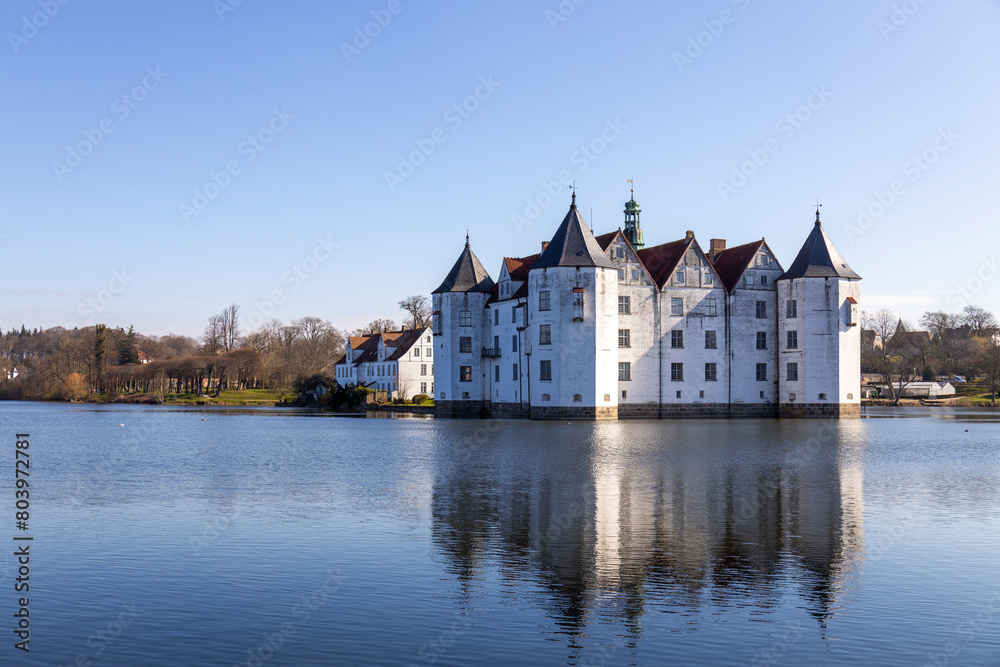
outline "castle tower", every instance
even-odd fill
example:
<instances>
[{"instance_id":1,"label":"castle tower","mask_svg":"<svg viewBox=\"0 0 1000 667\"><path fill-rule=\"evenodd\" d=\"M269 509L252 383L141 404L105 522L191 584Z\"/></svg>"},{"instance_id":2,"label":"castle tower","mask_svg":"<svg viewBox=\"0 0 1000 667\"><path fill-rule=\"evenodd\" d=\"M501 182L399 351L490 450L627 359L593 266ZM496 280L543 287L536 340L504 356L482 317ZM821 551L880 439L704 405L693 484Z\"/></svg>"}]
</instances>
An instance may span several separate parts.
<instances>
[{"instance_id":1,"label":"castle tower","mask_svg":"<svg viewBox=\"0 0 1000 667\"><path fill-rule=\"evenodd\" d=\"M640 250L644 247L643 234L640 224L640 216L641 210L638 203L634 199L634 187L631 192L631 199L625 205L625 225L623 234L629 241L635 250Z\"/></svg>"},{"instance_id":2,"label":"castle tower","mask_svg":"<svg viewBox=\"0 0 1000 667\"><path fill-rule=\"evenodd\" d=\"M574 193L570 210L546 247L528 273L528 320L525 349L528 367L531 413L532 418L616 419L618 415L617 391L618 347L618 268L605 254L578 212Z\"/></svg>"},{"instance_id":3,"label":"castle tower","mask_svg":"<svg viewBox=\"0 0 1000 667\"><path fill-rule=\"evenodd\" d=\"M860 417L860 361L861 341L859 316L860 276L848 266L823 229L817 208L815 224L792 265L777 281L779 348L779 414L783 417L814 416L848 418Z\"/></svg>"},{"instance_id":4,"label":"castle tower","mask_svg":"<svg viewBox=\"0 0 1000 667\"><path fill-rule=\"evenodd\" d=\"M472 250L467 235L464 249L441 285L432 293L433 305L435 411L440 414L460 414L478 416L484 409L484 373L481 353L486 344L487 323L485 305L490 297L494 282Z\"/></svg>"}]
</instances>

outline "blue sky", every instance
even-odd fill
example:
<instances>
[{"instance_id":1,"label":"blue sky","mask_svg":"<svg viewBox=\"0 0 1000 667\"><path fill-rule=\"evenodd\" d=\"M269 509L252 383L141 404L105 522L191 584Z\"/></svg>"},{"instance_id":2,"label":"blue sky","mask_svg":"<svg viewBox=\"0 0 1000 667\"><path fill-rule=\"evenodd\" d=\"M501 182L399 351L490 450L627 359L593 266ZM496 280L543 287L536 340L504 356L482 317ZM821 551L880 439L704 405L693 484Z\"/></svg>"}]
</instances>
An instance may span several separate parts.
<instances>
[{"instance_id":1,"label":"blue sky","mask_svg":"<svg viewBox=\"0 0 1000 667\"><path fill-rule=\"evenodd\" d=\"M1000 3L970 0L947 3L934 0L767 3L749 0L691 3L576 1L482 3L403 0L347 3L300 1L7 0L0 6L3 155L0 165L1 328L132 324L143 333L199 335L207 318L233 301L241 305L245 329L271 315L285 321L312 314L351 329L379 316L402 320L398 300L435 289L461 250L468 227L474 249L495 278L502 257L534 253L564 216L571 195L559 177L577 181L579 206L598 234L621 226L630 177L635 180L647 245L676 240L692 229L704 247L716 236L734 245L765 237L786 268L809 232L818 196L827 233L861 276L865 310L892 307L913 320L927 309L956 311L971 302L1000 313L996 157L1000 152Z\"/></svg>"}]
</instances>

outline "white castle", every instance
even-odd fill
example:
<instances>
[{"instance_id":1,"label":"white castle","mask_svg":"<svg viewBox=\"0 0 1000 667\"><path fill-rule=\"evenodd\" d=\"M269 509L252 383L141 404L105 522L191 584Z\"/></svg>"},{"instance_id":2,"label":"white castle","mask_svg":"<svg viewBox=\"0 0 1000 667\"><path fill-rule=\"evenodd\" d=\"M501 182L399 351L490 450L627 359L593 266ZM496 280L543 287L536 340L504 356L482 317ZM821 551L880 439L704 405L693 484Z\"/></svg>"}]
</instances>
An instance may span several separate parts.
<instances>
[{"instance_id":1,"label":"white castle","mask_svg":"<svg viewBox=\"0 0 1000 667\"><path fill-rule=\"evenodd\" d=\"M638 205L633 198L625 205L625 229L595 237L579 213L574 196L568 214L538 255L504 259L495 283L468 244L441 285L433 293L434 384L436 412L446 415L466 414L545 419L612 419L628 417L860 417L860 334L858 307L861 277L847 265L822 228L818 208L814 226L789 270L783 269L763 239L728 249L724 240L712 239L706 255L690 230L682 240L645 248Z\"/></svg>"}]
</instances>

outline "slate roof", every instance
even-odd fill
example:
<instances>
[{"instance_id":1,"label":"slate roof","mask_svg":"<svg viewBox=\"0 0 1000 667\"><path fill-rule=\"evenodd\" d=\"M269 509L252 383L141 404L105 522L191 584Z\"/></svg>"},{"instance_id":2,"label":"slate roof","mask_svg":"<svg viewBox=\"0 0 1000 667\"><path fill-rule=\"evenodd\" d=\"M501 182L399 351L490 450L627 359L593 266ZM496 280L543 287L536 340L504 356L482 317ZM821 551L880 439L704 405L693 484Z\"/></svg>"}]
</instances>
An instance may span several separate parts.
<instances>
[{"instance_id":1,"label":"slate roof","mask_svg":"<svg viewBox=\"0 0 1000 667\"><path fill-rule=\"evenodd\" d=\"M569 211L552 238L548 245L532 268L533 269L562 266L571 267L590 267L617 268L615 264L606 256L598 244L593 234L581 217L576 206L575 195Z\"/></svg>"},{"instance_id":2,"label":"slate roof","mask_svg":"<svg viewBox=\"0 0 1000 667\"><path fill-rule=\"evenodd\" d=\"M637 251L637 255L657 286L662 289L687 251L694 244L694 239L690 238L650 247L646 247Z\"/></svg>"},{"instance_id":3,"label":"slate roof","mask_svg":"<svg viewBox=\"0 0 1000 667\"><path fill-rule=\"evenodd\" d=\"M494 283L480 261L473 252L467 239L464 250L441 285L431 293L464 292L482 292L489 293Z\"/></svg>"},{"instance_id":4,"label":"slate roof","mask_svg":"<svg viewBox=\"0 0 1000 667\"><path fill-rule=\"evenodd\" d=\"M728 292L732 292L754 257L764 245L764 239L724 250L717 254L713 265L723 285Z\"/></svg>"},{"instance_id":5,"label":"slate roof","mask_svg":"<svg viewBox=\"0 0 1000 667\"><path fill-rule=\"evenodd\" d=\"M778 280L808 277L833 277L857 279L862 278L851 269L829 239L821 225L819 213L817 212L815 224L813 229L790 267Z\"/></svg>"}]
</instances>

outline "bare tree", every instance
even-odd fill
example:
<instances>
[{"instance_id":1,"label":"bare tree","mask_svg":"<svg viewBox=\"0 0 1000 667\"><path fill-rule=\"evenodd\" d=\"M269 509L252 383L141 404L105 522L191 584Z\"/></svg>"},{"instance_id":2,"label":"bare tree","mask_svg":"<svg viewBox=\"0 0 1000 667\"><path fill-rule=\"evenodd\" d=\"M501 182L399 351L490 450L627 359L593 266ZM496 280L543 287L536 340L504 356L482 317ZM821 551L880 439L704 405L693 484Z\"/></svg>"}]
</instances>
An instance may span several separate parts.
<instances>
[{"instance_id":1,"label":"bare tree","mask_svg":"<svg viewBox=\"0 0 1000 667\"><path fill-rule=\"evenodd\" d=\"M983 373L983 384L991 391L991 404L995 407L997 394L1000 389L1000 335L987 336L976 339L976 350L980 367Z\"/></svg>"},{"instance_id":2,"label":"bare tree","mask_svg":"<svg viewBox=\"0 0 1000 667\"><path fill-rule=\"evenodd\" d=\"M209 319L206 327L202 336L202 349L204 354L212 356L219 354L223 348L224 326L221 315L213 315Z\"/></svg>"},{"instance_id":3,"label":"bare tree","mask_svg":"<svg viewBox=\"0 0 1000 667\"><path fill-rule=\"evenodd\" d=\"M240 307L233 302L230 306L223 310L220 314L222 326L222 340L224 351L227 353L235 349L237 340L240 334L238 315Z\"/></svg>"},{"instance_id":4,"label":"bare tree","mask_svg":"<svg viewBox=\"0 0 1000 667\"><path fill-rule=\"evenodd\" d=\"M873 314L863 314L863 327L875 331L882 341L882 345L863 349L862 360L863 369L879 375L883 384L887 387L894 404L898 404L902 390L919 376L918 372L921 368L922 351L912 346L910 337L905 335L907 329L905 324L891 309L883 308Z\"/></svg>"},{"instance_id":5,"label":"bare tree","mask_svg":"<svg viewBox=\"0 0 1000 667\"><path fill-rule=\"evenodd\" d=\"M962 322L960 316L939 311L937 312L925 312L919 320L919 324L932 334L935 340L942 345L946 344L948 330L955 328Z\"/></svg>"},{"instance_id":6,"label":"bare tree","mask_svg":"<svg viewBox=\"0 0 1000 667\"><path fill-rule=\"evenodd\" d=\"M399 307L410 315L403 323L410 328L415 329L428 326L431 316L430 306L427 297L422 295L414 295L404 299L399 302Z\"/></svg>"},{"instance_id":7,"label":"bare tree","mask_svg":"<svg viewBox=\"0 0 1000 667\"><path fill-rule=\"evenodd\" d=\"M974 305L968 305L964 307L962 314L962 323L970 327L975 335L980 335L991 332L997 328L998 324L996 319L992 313L984 308Z\"/></svg>"},{"instance_id":8,"label":"bare tree","mask_svg":"<svg viewBox=\"0 0 1000 667\"><path fill-rule=\"evenodd\" d=\"M376 319L371 322L362 328L353 330L350 335L355 336L366 336L396 330L396 325L394 321L389 319Z\"/></svg>"}]
</instances>

